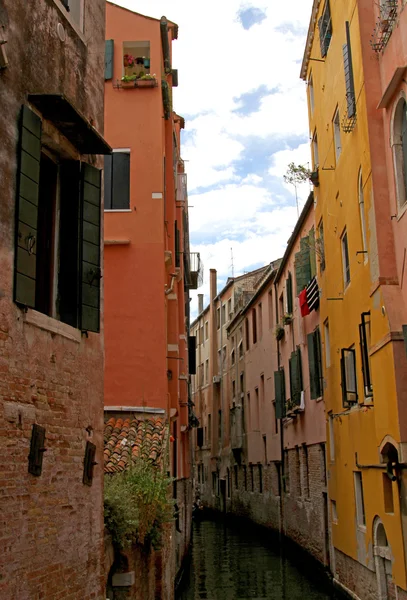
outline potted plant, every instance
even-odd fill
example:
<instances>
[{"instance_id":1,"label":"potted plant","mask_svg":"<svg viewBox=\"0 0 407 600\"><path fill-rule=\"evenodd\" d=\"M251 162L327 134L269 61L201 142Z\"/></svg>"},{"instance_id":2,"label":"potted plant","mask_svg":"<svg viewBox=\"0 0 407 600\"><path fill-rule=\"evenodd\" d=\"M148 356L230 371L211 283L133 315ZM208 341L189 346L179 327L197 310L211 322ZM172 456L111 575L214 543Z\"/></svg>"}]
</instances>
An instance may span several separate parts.
<instances>
[{"instance_id":1,"label":"potted plant","mask_svg":"<svg viewBox=\"0 0 407 600\"><path fill-rule=\"evenodd\" d=\"M121 87L124 88L134 88L136 83L136 77L137 76L133 75L128 76L126 75L122 77L121 82Z\"/></svg>"},{"instance_id":2,"label":"potted plant","mask_svg":"<svg viewBox=\"0 0 407 600\"><path fill-rule=\"evenodd\" d=\"M283 325L288 325L292 323L293 319L293 317L291 313L285 313L282 318Z\"/></svg>"},{"instance_id":3,"label":"potted plant","mask_svg":"<svg viewBox=\"0 0 407 600\"><path fill-rule=\"evenodd\" d=\"M282 339L284 337L285 333L284 327L280 324L277 324L274 333L277 340L278 341Z\"/></svg>"},{"instance_id":4,"label":"potted plant","mask_svg":"<svg viewBox=\"0 0 407 600\"><path fill-rule=\"evenodd\" d=\"M310 172L309 177L310 180L312 184L316 187L320 186L319 185L319 174L318 169L317 167L315 171Z\"/></svg>"},{"instance_id":5,"label":"potted plant","mask_svg":"<svg viewBox=\"0 0 407 600\"><path fill-rule=\"evenodd\" d=\"M154 74L143 74L137 78L136 86L139 87L155 87L156 85L156 75Z\"/></svg>"}]
</instances>

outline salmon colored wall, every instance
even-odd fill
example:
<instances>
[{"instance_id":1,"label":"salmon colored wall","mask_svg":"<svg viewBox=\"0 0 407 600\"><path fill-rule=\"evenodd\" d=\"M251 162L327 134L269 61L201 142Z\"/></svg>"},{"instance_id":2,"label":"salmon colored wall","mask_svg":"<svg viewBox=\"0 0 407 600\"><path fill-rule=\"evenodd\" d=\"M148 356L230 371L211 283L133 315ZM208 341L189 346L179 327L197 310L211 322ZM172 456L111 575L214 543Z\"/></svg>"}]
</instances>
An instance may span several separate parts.
<instances>
[{"instance_id":1,"label":"salmon colored wall","mask_svg":"<svg viewBox=\"0 0 407 600\"><path fill-rule=\"evenodd\" d=\"M316 400L312 400L310 394L309 366L308 357L307 335L315 330L320 324L320 318L319 311L313 311L306 317L301 316L298 298L296 296L295 261L295 255L300 249L300 239L308 235L311 228L315 227L314 214L314 207L312 206L306 218L279 278L277 285L277 297L280 298L282 293L286 296L286 281L290 272L292 276L293 286L293 321L291 325L286 325L284 338L280 341L281 364L284 368L286 381L286 394L288 398L290 393L289 374L289 359L293 351L299 346L301 351L303 386L305 394L305 410L288 423L284 431L284 446L289 449L305 443L308 445L326 442L325 404L323 398ZM281 314L278 320L281 324Z\"/></svg>"},{"instance_id":2,"label":"salmon colored wall","mask_svg":"<svg viewBox=\"0 0 407 600\"><path fill-rule=\"evenodd\" d=\"M164 198L152 198L153 193L163 193L163 113L160 87L143 89L115 89L112 84L122 76L122 41L150 40L151 72L161 74L161 43L159 22L130 12L107 2L107 39L114 39L114 79L105 83L105 135L112 148L130 148L130 212L105 211L105 242L129 240L127 245L105 245L105 326L106 346L105 405L143 405L167 408L166 335L164 288L166 282L164 262Z\"/></svg>"}]
</instances>

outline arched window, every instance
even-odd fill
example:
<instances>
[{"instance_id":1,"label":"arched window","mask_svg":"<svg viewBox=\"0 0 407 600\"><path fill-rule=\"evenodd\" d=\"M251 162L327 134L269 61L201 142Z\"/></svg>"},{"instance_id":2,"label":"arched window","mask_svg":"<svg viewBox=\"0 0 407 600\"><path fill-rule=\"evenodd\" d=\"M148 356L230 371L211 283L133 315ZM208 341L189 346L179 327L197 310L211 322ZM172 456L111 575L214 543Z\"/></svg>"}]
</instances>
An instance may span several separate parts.
<instances>
[{"instance_id":1,"label":"arched window","mask_svg":"<svg viewBox=\"0 0 407 600\"><path fill-rule=\"evenodd\" d=\"M392 145L393 151L397 198L398 207L401 208L407 201L407 106L405 98L401 97L396 108L394 116L393 133Z\"/></svg>"},{"instance_id":2,"label":"arched window","mask_svg":"<svg viewBox=\"0 0 407 600\"><path fill-rule=\"evenodd\" d=\"M360 169L358 180L358 198L359 202L360 222L362 242L362 249L364 253L364 262L366 262L368 258L367 247L367 234L365 213L364 196L363 185L362 172Z\"/></svg>"}]
</instances>

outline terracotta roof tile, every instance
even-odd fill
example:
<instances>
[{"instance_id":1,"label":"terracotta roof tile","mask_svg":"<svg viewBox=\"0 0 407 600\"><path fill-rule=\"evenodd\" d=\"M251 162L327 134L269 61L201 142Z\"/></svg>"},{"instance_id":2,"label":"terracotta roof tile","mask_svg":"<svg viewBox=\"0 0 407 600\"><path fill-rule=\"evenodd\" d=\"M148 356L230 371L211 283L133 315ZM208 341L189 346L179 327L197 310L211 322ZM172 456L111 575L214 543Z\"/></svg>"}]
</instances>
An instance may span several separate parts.
<instances>
[{"instance_id":1,"label":"terracotta roof tile","mask_svg":"<svg viewBox=\"0 0 407 600\"><path fill-rule=\"evenodd\" d=\"M154 464L159 465L162 463L163 457L166 451L168 436L168 427L165 420L161 417L144 419L134 418L129 418L125 419L112 417L105 423L104 434L104 469L105 473L113 473L125 470L129 465L140 457L149 460Z\"/></svg>"}]
</instances>

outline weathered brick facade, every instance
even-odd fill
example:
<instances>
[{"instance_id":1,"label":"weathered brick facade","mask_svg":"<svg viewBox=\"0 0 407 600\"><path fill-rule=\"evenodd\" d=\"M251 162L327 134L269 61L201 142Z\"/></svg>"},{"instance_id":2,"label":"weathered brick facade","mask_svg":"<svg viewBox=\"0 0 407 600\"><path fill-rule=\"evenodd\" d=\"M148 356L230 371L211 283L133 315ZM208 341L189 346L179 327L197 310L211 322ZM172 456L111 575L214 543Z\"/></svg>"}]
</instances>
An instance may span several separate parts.
<instances>
[{"instance_id":1,"label":"weathered brick facade","mask_svg":"<svg viewBox=\"0 0 407 600\"><path fill-rule=\"evenodd\" d=\"M0 552L0 597L19 600L104 599L103 552L103 471L102 466L103 388L103 333L81 334L80 330L30 308L25 309L13 303L14 252L17 164L19 136L18 123L22 105L27 102L27 94L64 94L74 107L102 133L103 129L103 90L105 1L84 2L83 33L58 0L38 0L33 7L22 1L2 0L0 4L0 25L4 27L9 66L0 71L0 179L2 186L0 214L0 450L2 457L0 472L1 547ZM43 141L66 158L100 164L95 157L81 156L79 150L59 132L56 126L42 117ZM27 472L32 427L35 423L45 428L42 474L35 476ZM82 484L85 448L88 440L97 446L92 486Z\"/></svg>"}]
</instances>

